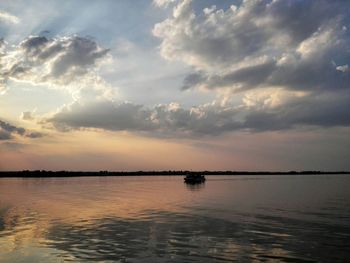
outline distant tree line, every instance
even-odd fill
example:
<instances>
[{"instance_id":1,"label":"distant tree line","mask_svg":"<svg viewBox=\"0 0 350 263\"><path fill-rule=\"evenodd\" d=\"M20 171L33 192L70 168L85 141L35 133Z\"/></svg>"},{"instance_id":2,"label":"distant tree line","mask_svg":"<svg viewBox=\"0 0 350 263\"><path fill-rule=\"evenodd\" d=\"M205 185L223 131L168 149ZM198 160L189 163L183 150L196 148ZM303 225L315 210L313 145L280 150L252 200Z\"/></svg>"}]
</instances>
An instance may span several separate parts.
<instances>
[{"instance_id":1,"label":"distant tree line","mask_svg":"<svg viewBox=\"0 0 350 263\"><path fill-rule=\"evenodd\" d=\"M175 170L155 171L90 171L58 171L36 170L25 170L21 171L0 171L0 177L74 177L97 176L165 176L182 176L190 174L213 175L301 175L324 174L350 174L350 171L289 171L285 172L263 171L208 171L209 170L201 171Z\"/></svg>"}]
</instances>

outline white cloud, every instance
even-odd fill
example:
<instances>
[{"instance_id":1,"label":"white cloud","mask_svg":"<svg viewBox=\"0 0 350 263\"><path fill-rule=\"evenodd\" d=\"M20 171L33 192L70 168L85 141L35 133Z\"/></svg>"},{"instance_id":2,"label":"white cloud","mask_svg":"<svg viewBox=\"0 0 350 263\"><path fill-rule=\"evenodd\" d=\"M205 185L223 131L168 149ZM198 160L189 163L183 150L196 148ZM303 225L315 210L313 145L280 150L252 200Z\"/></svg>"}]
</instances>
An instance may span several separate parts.
<instances>
[{"instance_id":1,"label":"white cloud","mask_svg":"<svg viewBox=\"0 0 350 263\"><path fill-rule=\"evenodd\" d=\"M17 24L20 23L20 19L17 17L11 14L4 11L1 11L0 9L0 20L7 23Z\"/></svg>"},{"instance_id":2,"label":"white cloud","mask_svg":"<svg viewBox=\"0 0 350 263\"><path fill-rule=\"evenodd\" d=\"M93 128L117 131L123 130L150 134L154 136L176 136L213 135L242 130L256 131L290 129L295 127L314 126L325 127L350 125L348 102L350 98L349 90L350 76L347 66L350 61L349 35L343 24L347 21L349 4L344 1L335 1L331 4L325 0L295 1L247 0L240 6L236 6L223 10L213 6L205 9L199 14L194 12L191 7L191 0L183 0L175 5L171 17L154 26L153 34L161 39L160 51L162 56L170 61L179 60L193 68L193 72L184 79L183 89L199 88L226 92L224 100L190 107L184 107L177 103L160 104L155 106L147 106L130 102L115 102L112 88L98 74L99 63L106 58L108 50L101 47L93 40L75 36L49 39L45 37L29 37L12 49L7 49L1 58L1 74L4 84L10 78L16 81L30 81L37 84L47 83L64 87L74 82L75 88L72 92L74 100L71 104L63 106L52 114L39 117L39 121L44 125L48 124L59 130ZM121 70L128 68L134 70L134 61L128 63L128 54L140 52L133 44L126 41L113 53L125 57L118 64ZM242 100L233 99L234 92L242 92ZM30 120L32 114L26 113L22 116ZM159 5L164 5L170 1L157 1ZM147 63L145 68L152 64Z\"/></svg>"},{"instance_id":3,"label":"white cloud","mask_svg":"<svg viewBox=\"0 0 350 263\"><path fill-rule=\"evenodd\" d=\"M346 65L338 66L336 68L337 70L342 72L345 73L349 71L349 67L346 63Z\"/></svg>"},{"instance_id":4,"label":"white cloud","mask_svg":"<svg viewBox=\"0 0 350 263\"><path fill-rule=\"evenodd\" d=\"M111 130L124 130L149 133L155 136L171 136L212 135L241 130L257 131L291 129L297 127L314 126L325 127L350 125L349 112L348 108L350 75L345 66L335 66L350 60L348 34L343 28L349 13L349 3L342 1L335 1L331 4L326 0L295 1L247 0L240 6L222 10L215 7L206 8L199 15L192 10L191 0L182 0L174 8L171 17L154 26L153 34L161 39L160 51L162 56L169 60L179 60L193 67L194 71L184 79L183 89L198 88L225 91L224 101L215 102L186 108L176 103L162 104L151 107L129 103L117 102L107 99L84 102L79 100L62 108L44 121L60 129L97 128ZM231 98L233 92L243 92L241 101Z\"/></svg>"},{"instance_id":5,"label":"white cloud","mask_svg":"<svg viewBox=\"0 0 350 263\"><path fill-rule=\"evenodd\" d=\"M92 100L103 97L110 98L116 96L116 89L111 87L99 74L98 70L103 63L109 60L108 49L102 48L93 39L76 36L49 38L42 36L30 36L17 45L12 47L6 46L4 42L0 59L0 94L5 94L8 89L8 80L19 82L26 82L38 87L44 85L51 88L64 90L70 93L74 100Z\"/></svg>"},{"instance_id":6,"label":"white cloud","mask_svg":"<svg viewBox=\"0 0 350 263\"><path fill-rule=\"evenodd\" d=\"M350 72L341 72L333 65L331 61L350 61L350 55L349 33L344 28L350 14L350 3L346 1L330 1L323 0L297 1L245 0L239 7L233 6L225 10L219 9L214 6L210 8L205 8L202 13L195 13L191 6L192 0L184 0L174 7L172 16L154 26L153 34L161 39L160 51L162 56L169 60L179 60L194 67L195 73L190 75L185 79L183 88L203 88L212 89L229 88L235 91L275 86L295 90L312 90L342 88L347 88L350 80Z\"/></svg>"},{"instance_id":7,"label":"white cloud","mask_svg":"<svg viewBox=\"0 0 350 263\"><path fill-rule=\"evenodd\" d=\"M249 91L245 93L242 100L244 105L248 107L248 108L252 108L256 110L266 110L273 109L279 107L303 97L308 96L308 94L304 92L286 91L281 88L265 88L267 89L262 89L255 91Z\"/></svg>"},{"instance_id":8,"label":"white cloud","mask_svg":"<svg viewBox=\"0 0 350 263\"><path fill-rule=\"evenodd\" d=\"M101 59L105 57L108 52L108 49L101 48L96 42L90 39L76 36L55 38L50 39L43 36L31 36L22 41L21 43L12 49L8 48L2 56L0 62L1 66L0 77L5 84L8 79L19 81L26 81L38 84L45 84L62 86L67 85L73 82L81 82L83 77L88 76L91 72L92 76Z\"/></svg>"},{"instance_id":9,"label":"white cloud","mask_svg":"<svg viewBox=\"0 0 350 263\"><path fill-rule=\"evenodd\" d=\"M178 0L153 0L153 4L159 7L166 7L171 3L173 3L177 1Z\"/></svg>"}]
</instances>

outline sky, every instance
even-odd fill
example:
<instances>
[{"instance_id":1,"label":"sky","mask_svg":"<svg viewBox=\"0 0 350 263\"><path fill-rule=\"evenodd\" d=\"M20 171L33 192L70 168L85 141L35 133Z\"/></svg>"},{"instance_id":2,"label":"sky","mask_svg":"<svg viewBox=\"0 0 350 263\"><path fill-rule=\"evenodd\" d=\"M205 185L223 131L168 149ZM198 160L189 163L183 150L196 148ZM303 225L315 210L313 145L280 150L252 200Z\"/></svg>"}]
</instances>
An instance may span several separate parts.
<instances>
[{"instance_id":1,"label":"sky","mask_svg":"<svg viewBox=\"0 0 350 263\"><path fill-rule=\"evenodd\" d=\"M76 0L72 1L50 0L5 0L0 2L0 170L44 169L49 170L108 170L123 171L146 170L269 170L274 171L303 170L350 170L350 1L340 0L133 0Z\"/></svg>"}]
</instances>

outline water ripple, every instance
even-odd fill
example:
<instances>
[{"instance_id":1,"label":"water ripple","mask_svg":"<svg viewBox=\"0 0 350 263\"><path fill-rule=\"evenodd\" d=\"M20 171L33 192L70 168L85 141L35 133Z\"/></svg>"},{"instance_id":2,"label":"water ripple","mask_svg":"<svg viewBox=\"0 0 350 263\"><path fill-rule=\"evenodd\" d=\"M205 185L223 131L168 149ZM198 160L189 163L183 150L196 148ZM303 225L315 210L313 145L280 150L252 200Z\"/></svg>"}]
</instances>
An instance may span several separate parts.
<instances>
[{"instance_id":1,"label":"water ripple","mask_svg":"<svg viewBox=\"0 0 350 263\"><path fill-rule=\"evenodd\" d=\"M319 180L315 177L302 179L254 176L239 178L217 177L209 178L203 186L187 187L179 177L106 178L79 178L43 180L0 180L0 262L23 262L23 258L33 262L215 262L346 262L350 260L350 195L345 185L350 186L350 180L343 176Z\"/></svg>"}]
</instances>

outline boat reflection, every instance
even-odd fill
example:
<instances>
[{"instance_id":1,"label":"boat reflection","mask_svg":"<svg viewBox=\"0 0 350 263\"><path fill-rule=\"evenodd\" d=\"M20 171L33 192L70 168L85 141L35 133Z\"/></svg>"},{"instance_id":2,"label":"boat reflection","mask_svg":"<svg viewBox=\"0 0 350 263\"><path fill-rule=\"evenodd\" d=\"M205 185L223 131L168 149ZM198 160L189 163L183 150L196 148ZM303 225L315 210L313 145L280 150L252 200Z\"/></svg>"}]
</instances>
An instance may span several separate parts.
<instances>
[{"instance_id":1,"label":"boat reflection","mask_svg":"<svg viewBox=\"0 0 350 263\"><path fill-rule=\"evenodd\" d=\"M185 181L184 185L185 184L187 189L192 191L196 191L203 190L205 187L205 182L199 183L186 183Z\"/></svg>"}]
</instances>

